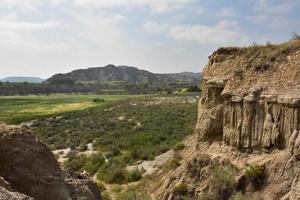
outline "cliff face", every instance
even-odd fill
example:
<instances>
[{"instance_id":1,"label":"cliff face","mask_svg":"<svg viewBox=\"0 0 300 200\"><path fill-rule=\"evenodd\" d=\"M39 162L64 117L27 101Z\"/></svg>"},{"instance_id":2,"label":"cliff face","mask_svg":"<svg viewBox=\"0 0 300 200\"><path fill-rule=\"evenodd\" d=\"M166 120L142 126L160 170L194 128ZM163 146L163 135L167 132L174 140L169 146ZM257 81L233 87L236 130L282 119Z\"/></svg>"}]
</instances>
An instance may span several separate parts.
<instances>
[{"instance_id":1,"label":"cliff face","mask_svg":"<svg viewBox=\"0 0 300 200\"><path fill-rule=\"evenodd\" d=\"M244 49L234 48L220 49L211 56L208 64L203 72L204 83L203 86L203 96L199 104L199 116L197 128L199 135L199 141L210 139L215 140L217 135L227 144L242 149L254 150L257 149L284 149L289 148L295 155L299 156L300 136L299 132L300 128L300 41L294 41L286 44L275 46L256 47L242 48Z\"/></svg>"},{"instance_id":2,"label":"cliff face","mask_svg":"<svg viewBox=\"0 0 300 200\"><path fill-rule=\"evenodd\" d=\"M189 145L180 153L183 160L180 161L180 166L174 170L161 175L163 182L153 192L154 199L173 200L188 198L193 199L207 199L211 200L218 199L227 200L231 198L236 199L244 199L275 200L300 200L300 67L300 40L279 45L257 46L245 48L222 48L213 53L203 71L203 80L202 97L199 102L198 113L198 121L196 129L198 139L193 146Z\"/></svg>"},{"instance_id":3,"label":"cliff face","mask_svg":"<svg viewBox=\"0 0 300 200\"><path fill-rule=\"evenodd\" d=\"M48 200L69 200L74 199L83 200L94 200L101 199L99 192L96 185L86 177L80 175L68 173L61 170L57 161L47 146L42 143L27 129L15 127L9 127L4 125L0 125L0 191L0 199L25 199Z\"/></svg>"}]
</instances>

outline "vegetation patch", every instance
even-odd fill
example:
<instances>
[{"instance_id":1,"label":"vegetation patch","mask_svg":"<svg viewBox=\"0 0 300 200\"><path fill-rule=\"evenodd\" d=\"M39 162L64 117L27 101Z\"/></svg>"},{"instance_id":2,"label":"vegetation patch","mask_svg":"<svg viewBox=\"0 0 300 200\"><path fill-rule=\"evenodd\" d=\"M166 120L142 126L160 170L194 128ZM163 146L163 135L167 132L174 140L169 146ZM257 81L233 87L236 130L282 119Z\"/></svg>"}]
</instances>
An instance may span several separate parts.
<instances>
[{"instance_id":1,"label":"vegetation patch","mask_svg":"<svg viewBox=\"0 0 300 200\"><path fill-rule=\"evenodd\" d=\"M197 114L197 98L189 96L148 96L147 98L143 97L114 102L104 107L96 107L70 113L61 116L59 120L54 118L37 120L33 125L34 132L46 143L54 150L61 149L71 148L71 151L67 157L67 161L64 163L65 167L76 171L89 173L91 176L95 175L101 181L108 183L114 183L121 184L139 181L142 177L142 171L136 170L130 171L126 170L126 165L131 165L140 160L153 160L156 156L173 148L176 149L173 159L169 161L168 170L173 169L179 166L180 157L178 151L184 147L181 142L186 135L192 133L196 124ZM91 144L94 152L90 155L79 152L89 150Z\"/></svg>"}]
</instances>

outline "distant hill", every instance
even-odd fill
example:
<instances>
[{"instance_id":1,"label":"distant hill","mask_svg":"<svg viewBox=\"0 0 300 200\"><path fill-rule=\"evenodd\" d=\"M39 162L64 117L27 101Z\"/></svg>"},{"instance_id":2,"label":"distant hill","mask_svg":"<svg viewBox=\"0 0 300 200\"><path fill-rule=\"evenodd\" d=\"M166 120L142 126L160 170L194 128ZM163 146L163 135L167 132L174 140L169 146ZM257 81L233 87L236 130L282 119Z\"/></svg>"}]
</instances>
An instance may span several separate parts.
<instances>
[{"instance_id":1,"label":"distant hill","mask_svg":"<svg viewBox=\"0 0 300 200\"><path fill-rule=\"evenodd\" d=\"M134 67L122 66L108 65L104 67L99 67L83 69L76 70L69 73L61 74L56 74L45 81L45 83L52 84L82 83L89 82L87 83L96 82L118 82L141 83L146 83L169 84L175 83L186 84L198 84L201 79L200 73L185 72L181 73L159 74L150 72L145 70L141 70Z\"/></svg>"},{"instance_id":2,"label":"distant hill","mask_svg":"<svg viewBox=\"0 0 300 200\"><path fill-rule=\"evenodd\" d=\"M35 83L42 83L44 80L40 78L36 77L28 77L16 76L12 77L14 76L10 77L7 77L3 79L0 80L2 82L20 83L22 82Z\"/></svg>"}]
</instances>

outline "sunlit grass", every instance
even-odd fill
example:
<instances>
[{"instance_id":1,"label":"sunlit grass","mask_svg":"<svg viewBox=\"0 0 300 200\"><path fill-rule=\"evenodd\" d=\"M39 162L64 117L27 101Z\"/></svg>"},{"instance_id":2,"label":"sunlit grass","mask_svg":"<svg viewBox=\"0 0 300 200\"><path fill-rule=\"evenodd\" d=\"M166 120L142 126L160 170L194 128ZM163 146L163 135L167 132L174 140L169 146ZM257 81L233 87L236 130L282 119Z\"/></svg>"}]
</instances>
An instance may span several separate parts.
<instances>
[{"instance_id":1,"label":"sunlit grass","mask_svg":"<svg viewBox=\"0 0 300 200\"><path fill-rule=\"evenodd\" d=\"M53 116L62 114L68 112L76 111L98 106L99 107L105 106L112 102L119 100L125 99L131 97L137 97L132 95L52 95L48 96L28 96L4 97L0 97L0 121L10 124L16 124L27 121L40 118ZM100 98L106 101L103 103L96 103L92 100L96 98Z\"/></svg>"}]
</instances>

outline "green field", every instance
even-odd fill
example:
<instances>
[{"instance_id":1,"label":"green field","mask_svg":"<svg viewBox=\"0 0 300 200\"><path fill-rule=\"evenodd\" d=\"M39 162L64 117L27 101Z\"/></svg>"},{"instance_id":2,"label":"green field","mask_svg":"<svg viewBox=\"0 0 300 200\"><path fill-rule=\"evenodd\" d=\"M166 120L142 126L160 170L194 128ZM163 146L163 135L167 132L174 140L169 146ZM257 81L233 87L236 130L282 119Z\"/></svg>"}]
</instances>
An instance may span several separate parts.
<instances>
[{"instance_id":1,"label":"green field","mask_svg":"<svg viewBox=\"0 0 300 200\"><path fill-rule=\"evenodd\" d=\"M16 124L36 119L48 117L55 116L65 113L75 111L82 110L93 107L100 107L105 106L113 102L131 97L137 97L132 95L51 95L49 96L28 96L6 97L0 97L0 121L4 122L8 124ZM106 100L105 102L99 103L92 101L97 98Z\"/></svg>"},{"instance_id":2,"label":"green field","mask_svg":"<svg viewBox=\"0 0 300 200\"><path fill-rule=\"evenodd\" d=\"M0 97L0 120L6 123L15 124L35 119L31 125L33 132L53 150L57 150L61 151L70 147L71 152L67 154L67 161L64 163L65 167L77 171L86 171L91 175L96 175L99 180L108 183L114 183L121 184L136 181L141 178L141 172L136 171L130 172L126 171L126 166L134 163L140 160L152 160L158 155L171 149L180 147L182 141L188 134L192 134L196 125L197 115L197 107L198 97L194 96L184 96L170 95L158 96L152 95L148 96L118 95L52 95L48 96ZM83 154L91 144L97 153L91 156ZM104 162L104 157L108 158L109 162ZM95 103L95 99L101 100Z\"/></svg>"},{"instance_id":3,"label":"green field","mask_svg":"<svg viewBox=\"0 0 300 200\"><path fill-rule=\"evenodd\" d=\"M91 175L97 174L98 180L110 183L116 183L120 184L138 180L140 176L139 172L130 173L125 170L126 166L140 160L152 160L158 155L178 146L187 135L193 133L196 124L197 116L197 106L198 98L194 96L178 96L171 95L167 96L150 96L137 98L125 99L115 101L109 105L100 109L97 107L92 107L87 109L71 112L58 117L37 120L32 124L32 128L36 135L47 144L53 150L70 148L74 151L68 155L68 161L64 164L68 168L77 171L86 171ZM94 149L98 154L88 157L79 153L87 150L88 144L92 144ZM109 159L109 163L105 163L103 159L104 156Z\"/></svg>"}]
</instances>

